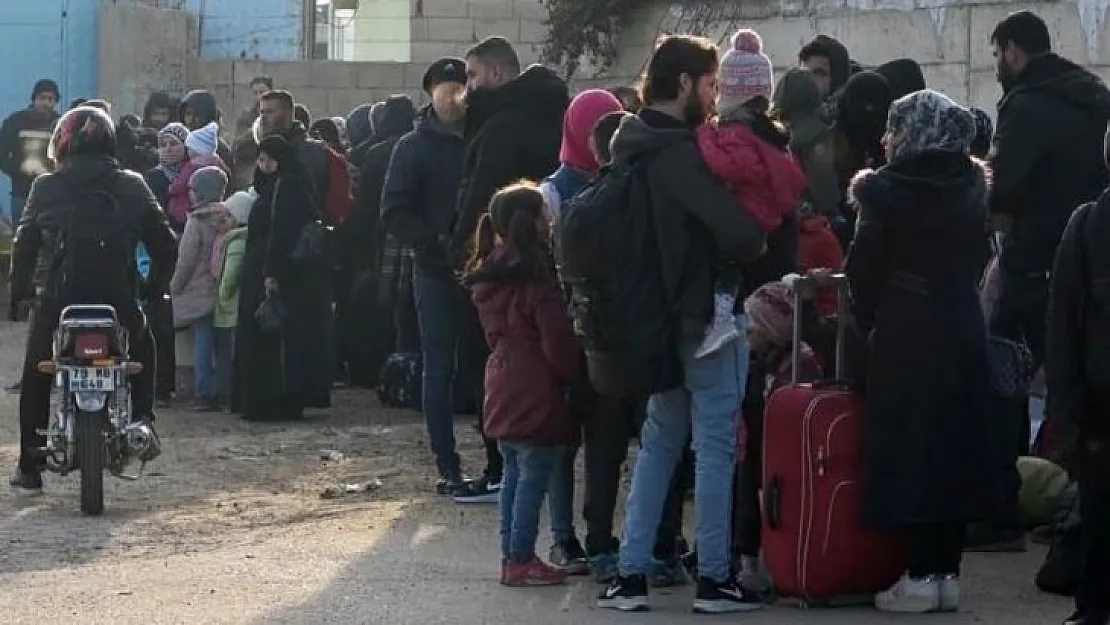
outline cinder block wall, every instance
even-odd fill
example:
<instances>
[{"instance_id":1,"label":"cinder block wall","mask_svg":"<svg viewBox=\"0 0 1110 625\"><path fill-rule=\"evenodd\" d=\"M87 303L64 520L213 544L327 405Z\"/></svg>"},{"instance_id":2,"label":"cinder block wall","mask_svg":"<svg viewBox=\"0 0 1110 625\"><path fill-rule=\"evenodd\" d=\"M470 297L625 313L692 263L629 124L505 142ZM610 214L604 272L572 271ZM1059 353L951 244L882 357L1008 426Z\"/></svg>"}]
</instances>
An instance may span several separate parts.
<instances>
[{"instance_id":1,"label":"cinder block wall","mask_svg":"<svg viewBox=\"0 0 1110 625\"><path fill-rule=\"evenodd\" d=\"M461 56L467 48L486 37L494 35L504 36L514 42L524 64L538 61L540 47L546 32L544 23L547 13L539 0L412 0L411 41L412 39L412 62L427 63L445 56Z\"/></svg>"}]
</instances>

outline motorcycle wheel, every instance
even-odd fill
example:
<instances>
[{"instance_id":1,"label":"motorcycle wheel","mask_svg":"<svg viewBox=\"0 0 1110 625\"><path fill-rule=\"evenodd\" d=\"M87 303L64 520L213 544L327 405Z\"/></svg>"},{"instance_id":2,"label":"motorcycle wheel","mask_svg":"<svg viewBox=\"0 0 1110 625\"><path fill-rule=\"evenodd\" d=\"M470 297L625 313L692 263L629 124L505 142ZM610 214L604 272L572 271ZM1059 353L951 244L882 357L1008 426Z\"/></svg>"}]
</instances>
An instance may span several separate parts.
<instances>
[{"instance_id":1,"label":"motorcycle wheel","mask_svg":"<svg viewBox=\"0 0 1110 625\"><path fill-rule=\"evenodd\" d=\"M77 458L80 469L80 507L84 514L93 516L101 514L104 509L104 489L103 485L106 454L105 447L105 433L108 422L107 409L96 412L78 411L76 415Z\"/></svg>"}]
</instances>

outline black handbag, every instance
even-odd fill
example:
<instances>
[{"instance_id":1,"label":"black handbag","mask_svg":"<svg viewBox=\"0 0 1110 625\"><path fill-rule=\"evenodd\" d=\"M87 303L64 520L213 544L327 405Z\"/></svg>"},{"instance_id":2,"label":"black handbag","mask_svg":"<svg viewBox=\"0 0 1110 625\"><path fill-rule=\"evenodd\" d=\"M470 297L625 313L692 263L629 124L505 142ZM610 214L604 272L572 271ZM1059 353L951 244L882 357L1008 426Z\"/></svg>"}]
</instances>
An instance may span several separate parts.
<instances>
[{"instance_id":1,"label":"black handbag","mask_svg":"<svg viewBox=\"0 0 1110 625\"><path fill-rule=\"evenodd\" d=\"M1027 394L1034 374L1032 355L1028 347L1021 343L997 336L989 336L987 341L989 375L992 394L997 397L1005 399L1018 397Z\"/></svg>"}]
</instances>

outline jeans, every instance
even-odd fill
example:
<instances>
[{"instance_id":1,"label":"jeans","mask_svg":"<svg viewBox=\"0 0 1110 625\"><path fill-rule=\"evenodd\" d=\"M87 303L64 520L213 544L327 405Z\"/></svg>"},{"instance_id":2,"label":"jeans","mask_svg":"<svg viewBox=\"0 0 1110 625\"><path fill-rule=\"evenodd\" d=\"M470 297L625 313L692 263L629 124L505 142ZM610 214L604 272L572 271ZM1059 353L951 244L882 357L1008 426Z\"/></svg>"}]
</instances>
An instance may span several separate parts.
<instances>
[{"instance_id":1,"label":"jeans","mask_svg":"<svg viewBox=\"0 0 1110 625\"><path fill-rule=\"evenodd\" d=\"M234 349L235 328L214 328L215 363L215 394L226 401L230 397Z\"/></svg>"},{"instance_id":2,"label":"jeans","mask_svg":"<svg viewBox=\"0 0 1110 625\"><path fill-rule=\"evenodd\" d=\"M607 397L599 397L595 405L594 414L584 420L584 444L585 468L583 516L586 524L585 549L590 556L617 552L620 543L613 535L613 525L622 474L622 467L627 457L630 439L639 434L645 403ZM655 555L657 559L672 558L675 552L675 539L681 534L683 498L680 477L676 471L656 536Z\"/></svg>"},{"instance_id":3,"label":"jeans","mask_svg":"<svg viewBox=\"0 0 1110 625\"><path fill-rule=\"evenodd\" d=\"M195 399L207 399L214 396L214 387L213 378L214 372L215 330L213 324L213 315L209 314L193 322L192 328L194 341L194 355Z\"/></svg>"},{"instance_id":4,"label":"jeans","mask_svg":"<svg viewBox=\"0 0 1110 625\"><path fill-rule=\"evenodd\" d=\"M476 311L465 293L450 276L427 272L417 265L414 272L413 287L421 338L424 370L422 394L424 410L430 445L440 475L452 479L461 478L461 463L457 452L454 431L454 382L462 384L471 391L475 405L482 406L485 366L488 350ZM492 481L498 481L502 473L502 458L496 441L485 438L479 417L479 427L486 447L487 465L486 474Z\"/></svg>"},{"instance_id":5,"label":"jeans","mask_svg":"<svg viewBox=\"0 0 1110 625\"><path fill-rule=\"evenodd\" d=\"M1076 607L1080 612L1091 609L1110 610L1110 492L1091 488L1081 479L1079 485L1079 504L1081 517L1082 571L1080 586L1076 596Z\"/></svg>"},{"instance_id":6,"label":"jeans","mask_svg":"<svg viewBox=\"0 0 1110 625\"><path fill-rule=\"evenodd\" d=\"M740 337L704 360L693 358L701 339L683 342L679 347L685 376L684 386L651 396L641 434L642 450L638 456L628 500L620 558L620 570L623 575L647 574L652 563L652 544L663 512L668 488L688 437L692 431L695 456L695 486L696 540L698 545L700 574L718 582L726 580L730 573L730 537L733 475L736 456L736 434L739 421L739 409L744 395L749 355L744 316L736 315Z\"/></svg>"},{"instance_id":7,"label":"jeans","mask_svg":"<svg viewBox=\"0 0 1110 625\"><path fill-rule=\"evenodd\" d=\"M528 562L534 558L537 539L540 510L555 466L566 453L566 448L554 446L550 447L500 441L499 447L504 463L504 467L500 497L500 531L502 560L516 562Z\"/></svg>"},{"instance_id":8,"label":"jeans","mask_svg":"<svg viewBox=\"0 0 1110 625\"><path fill-rule=\"evenodd\" d=\"M548 506L551 519L551 526L553 541L557 544L565 545L576 540L573 509L574 501L575 467L578 450L578 446L572 446L564 449L557 460L551 475L549 487Z\"/></svg>"},{"instance_id":9,"label":"jeans","mask_svg":"<svg viewBox=\"0 0 1110 625\"><path fill-rule=\"evenodd\" d=\"M431 451L434 455L439 474L450 479L461 478L461 463L457 451L454 431L453 384L456 369L459 317L459 289L450 278L426 273L418 268L414 273L413 288L422 343L423 371L423 382L422 386L423 406Z\"/></svg>"}]
</instances>

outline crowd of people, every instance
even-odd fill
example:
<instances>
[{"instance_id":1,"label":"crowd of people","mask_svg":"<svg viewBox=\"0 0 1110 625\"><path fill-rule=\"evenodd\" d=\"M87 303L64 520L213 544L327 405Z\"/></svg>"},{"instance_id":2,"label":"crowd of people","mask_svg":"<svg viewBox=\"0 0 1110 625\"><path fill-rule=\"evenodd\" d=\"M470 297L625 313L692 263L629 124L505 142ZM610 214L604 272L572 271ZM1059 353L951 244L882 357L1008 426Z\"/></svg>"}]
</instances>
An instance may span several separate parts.
<instances>
[{"instance_id":1,"label":"crowd of people","mask_svg":"<svg viewBox=\"0 0 1110 625\"><path fill-rule=\"evenodd\" d=\"M963 551L1025 549L1019 457L1039 454L1062 464L1077 482L1083 534L1072 625L1110 624L1110 484L1110 422L1103 413L1110 382L1100 373L1110 320L1102 259L1107 226L1109 90L1097 76L1054 53L1044 20L1024 10L1004 18L989 36L1003 93L995 118L929 88L917 62L899 58L865 70L835 38L821 34L798 51L798 66L777 77L757 32L740 29L723 51L704 39L669 35L656 46L639 86L571 93L565 81L544 66L522 67L510 42L495 36L427 67L422 108L403 94L357 108L346 117L316 119L268 76L251 79L255 103L227 126L213 94L152 95L142 114L112 121L110 102L79 99L59 117L59 89L50 79L35 83L31 106L8 117L0 131L0 167L12 182L12 314L35 301L20 402L21 456L12 486L38 492L50 381L32 365L47 354L58 308L57 243L89 194L107 192L140 262L115 304L133 333L135 357L152 365L136 383L135 410L147 420L176 397L174 331L189 329L194 339L195 410L227 409L255 421L299 419L306 408L327 408L335 381L373 387L416 386L394 394L423 412L439 479L433 489L459 503L500 503L501 583L512 586L556 584L581 573L605 584L598 607L630 611L647 609L649 588L696 580L695 612L717 613L758 610L776 589L761 559L762 458L777 451L762 437L765 399L782 386L830 378L844 353L851 387L864 398L862 524L906 537L905 573L890 589L875 589L875 607L892 612L956 611ZM635 240L651 257L648 270L630 263L618 288L661 294L661 309L613 318L613 303L592 301L569 276L587 260L570 257L576 210L607 201L643 232L599 232L597 241ZM476 410L486 461L478 477L467 477L454 438L456 411ZM793 289L800 273L823 280L842 270L851 299L844 307L828 287L796 307ZM1048 419L1031 451L1028 380L1042 366L1046 374ZM622 470L631 438L640 439L621 531L613 529ZM579 449L585 460L582 542L572 511ZM644 338L629 354L596 349L604 333ZM546 499L552 535L548 562L537 556L539 514ZM683 502L692 486L696 521L692 549L684 538ZM999 369L1016 358L1016 389L1000 393ZM831 336L839 314L851 316L843 343Z\"/></svg>"}]
</instances>

